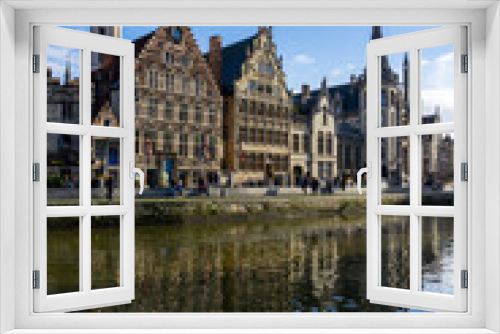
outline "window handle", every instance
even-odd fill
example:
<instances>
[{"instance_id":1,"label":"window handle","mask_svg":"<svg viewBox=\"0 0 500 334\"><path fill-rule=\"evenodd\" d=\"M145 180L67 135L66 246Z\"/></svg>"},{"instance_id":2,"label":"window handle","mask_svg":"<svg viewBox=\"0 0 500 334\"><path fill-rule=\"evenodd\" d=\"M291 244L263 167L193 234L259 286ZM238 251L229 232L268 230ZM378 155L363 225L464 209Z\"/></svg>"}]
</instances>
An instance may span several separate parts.
<instances>
[{"instance_id":1,"label":"window handle","mask_svg":"<svg viewBox=\"0 0 500 334\"><path fill-rule=\"evenodd\" d=\"M362 174L366 173L368 178L371 178L371 162L367 162L367 167L361 168L357 173L357 188L360 195L362 194L361 184L362 182Z\"/></svg>"},{"instance_id":2,"label":"window handle","mask_svg":"<svg viewBox=\"0 0 500 334\"><path fill-rule=\"evenodd\" d=\"M130 174L130 178L134 179L135 181L135 176L136 172L138 175L139 173L140 189L139 193L141 196L144 190L144 173L141 169L134 167L133 162L130 162L129 165Z\"/></svg>"}]
</instances>

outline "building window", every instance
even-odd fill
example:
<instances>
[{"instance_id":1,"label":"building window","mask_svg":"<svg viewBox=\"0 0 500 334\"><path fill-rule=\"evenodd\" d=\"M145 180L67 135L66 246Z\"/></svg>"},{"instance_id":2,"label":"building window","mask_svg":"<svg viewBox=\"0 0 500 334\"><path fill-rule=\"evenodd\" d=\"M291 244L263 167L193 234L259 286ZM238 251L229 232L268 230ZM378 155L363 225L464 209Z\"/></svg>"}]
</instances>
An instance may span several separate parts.
<instances>
[{"instance_id":1,"label":"building window","mask_svg":"<svg viewBox=\"0 0 500 334\"><path fill-rule=\"evenodd\" d=\"M382 90L381 95L381 103L383 107L387 107L387 92L386 90Z\"/></svg>"},{"instance_id":2,"label":"building window","mask_svg":"<svg viewBox=\"0 0 500 334\"><path fill-rule=\"evenodd\" d=\"M179 155L185 157L189 156L188 155L188 134L181 133L180 135L179 150Z\"/></svg>"},{"instance_id":3,"label":"building window","mask_svg":"<svg viewBox=\"0 0 500 334\"><path fill-rule=\"evenodd\" d=\"M258 106L258 108L257 112L259 116L262 116L264 113L264 104L262 103L258 103L257 108Z\"/></svg>"},{"instance_id":4,"label":"building window","mask_svg":"<svg viewBox=\"0 0 500 334\"><path fill-rule=\"evenodd\" d=\"M199 158L199 159L203 159L205 154L204 149L204 134L199 134L195 136L195 156Z\"/></svg>"},{"instance_id":5,"label":"building window","mask_svg":"<svg viewBox=\"0 0 500 334\"><path fill-rule=\"evenodd\" d=\"M156 119L158 114L157 112L158 108L158 99L151 99L149 100L148 109L148 118L151 119Z\"/></svg>"},{"instance_id":6,"label":"building window","mask_svg":"<svg viewBox=\"0 0 500 334\"><path fill-rule=\"evenodd\" d=\"M318 140L317 144L318 152L319 155L323 155L324 153L324 139L323 132L321 131L319 132L318 133Z\"/></svg>"},{"instance_id":7,"label":"building window","mask_svg":"<svg viewBox=\"0 0 500 334\"><path fill-rule=\"evenodd\" d=\"M319 178L323 178L324 176L324 163L321 161L319 161L318 164L318 176Z\"/></svg>"},{"instance_id":8,"label":"building window","mask_svg":"<svg viewBox=\"0 0 500 334\"><path fill-rule=\"evenodd\" d=\"M266 144L269 145L273 145L272 139L273 133L273 131L271 130L266 130Z\"/></svg>"},{"instance_id":9,"label":"building window","mask_svg":"<svg viewBox=\"0 0 500 334\"><path fill-rule=\"evenodd\" d=\"M333 174L332 173L332 162L328 162L327 165L327 169L326 173L327 173L326 177L331 178Z\"/></svg>"},{"instance_id":10,"label":"building window","mask_svg":"<svg viewBox=\"0 0 500 334\"><path fill-rule=\"evenodd\" d=\"M209 124L214 125L216 124L216 118L217 120L216 113L216 112L214 108L212 107L210 108L209 109Z\"/></svg>"},{"instance_id":11,"label":"building window","mask_svg":"<svg viewBox=\"0 0 500 334\"><path fill-rule=\"evenodd\" d=\"M246 141L246 138L247 128L243 127L240 127L239 130L239 142L242 143Z\"/></svg>"},{"instance_id":12,"label":"building window","mask_svg":"<svg viewBox=\"0 0 500 334\"><path fill-rule=\"evenodd\" d=\"M191 90L190 79L188 78L183 78L182 85L183 94L188 95L192 94L191 93Z\"/></svg>"},{"instance_id":13,"label":"building window","mask_svg":"<svg viewBox=\"0 0 500 334\"><path fill-rule=\"evenodd\" d=\"M167 65L170 65L174 63L174 58L173 54L167 52L163 55L165 55L164 60Z\"/></svg>"},{"instance_id":14,"label":"building window","mask_svg":"<svg viewBox=\"0 0 500 334\"><path fill-rule=\"evenodd\" d=\"M261 74L272 77L274 76L274 73L273 69L272 64L268 63L259 63L258 65L258 69Z\"/></svg>"},{"instance_id":15,"label":"building window","mask_svg":"<svg viewBox=\"0 0 500 334\"><path fill-rule=\"evenodd\" d=\"M139 132L140 131L136 130L135 135L135 153L137 154L141 153L139 151L140 146L139 139Z\"/></svg>"},{"instance_id":16,"label":"building window","mask_svg":"<svg viewBox=\"0 0 500 334\"><path fill-rule=\"evenodd\" d=\"M332 155L332 136L331 132L328 132L327 135L326 141L327 149L326 147L327 153L327 155Z\"/></svg>"},{"instance_id":17,"label":"building window","mask_svg":"<svg viewBox=\"0 0 500 334\"><path fill-rule=\"evenodd\" d=\"M204 95L205 85L204 81L201 81L201 79L199 79L195 81L196 85L196 95L199 97L203 97Z\"/></svg>"},{"instance_id":18,"label":"building window","mask_svg":"<svg viewBox=\"0 0 500 334\"><path fill-rule=\"evenodd\" d=\"M264 129L260 128L258 130L258 137L257 139L259 144L263 144L264 142Z\"/></svg>"},{"instance_id":19,"label":"building window","mask_svg":"<svg viewBox=\"0 0 500 334\"><path fill-rule=\"evenodd\" d=\"M210 136L209 139L209 157L207 157L211 160L215 160L217 158L216 153L216 140L215 136Z\"/></svg>"},{"instance_id":20,"label":"building window","mask_svg":"<svg viewBox=\"0 0 500 334\"><path fill-rule=\"evenodd\" d=\"M256 141L256 131L258 131L254 128L250 128L249 131L250 129L250 143L255 143Z\"/></svg>"},{"instance_id":21,"label":"building window","mask_svg":"<svg viewBox=\"0 0 500 334\"><path fill-rule=\"evenodd\" d=\"M344 162L346 171L351 169L351 153L350 148L351 147L347 146L345 148Z\"/></svg>"},{"instance_id":22,"label":"building window","mask_svg":"<svg viewBox=\"0 0 500 334\"><path fill-rule=\"evenodd\" d=\"M141 107L139 99L136 96L135 109L136 116L139 116L141 113Z\"/></svg>"},{"instance_id":23,"label":"building window","mask_svg":"<svg viewBox=\"0 0 500 334\"><path fill-rule=\"evenodd\" d=\"M298 134L293 134L293 147L294 153L299 153L300 151L300 135Z\"/></svg>"},{"instance_id":24,"label":"building window","mask_svg":"<svg viewBox=\"0 0 500 334\"><path fill-rule=\"evenodd\" d=\"M165 142L164 147L165 153L173 153L174 147L174 133L170 132L166 132L165 135Z\"/></svg>"},{"instance_id":25,"label":"building window","mask_svg":"<svg viewBox=\"0 0 500 334\"><path fill-rule=\"evenodd\" d=\"M185 122L189 121L188 120L188 106L186 104L182 104L180 107L180 111L179 116L180 121Z\"/></svg>"},{"instance_id":26,"label":"building window","mask_svg":"<svg viewBox=\"0 0 500 334\"><path fill-rule=\"evenodd\" d=\"M157 89L158 87L158 72L155 67L149 70L149 88Z\"/></svg>"},{"instance_id":27,"label":"building window","mask_svg":"<svg viewBox=\"0 0 500 334\"><path fill-rule=\"evenodd\" d=\"M323 117L323 126L328 126L328 116L326 110L326 108L324 108Z\"/></svg>"},{"instance_id":28,"label":"building window","mask_svg":"<svg viewBox=\"0 0 500 334\"><path fill-rule=\"evenodd\" d=\"M203 123L203 112L201 108L197 106L195 114L195 119L197 123Z\"/></svg>"},{"instance_id":29,"label":"building window","mask_svg":"<svg viewBox=\"0 0 500 334\"><path fill-rule=\"evenodd\" d=\"M174 105L171 103L164 102L164 119L166 120L170 120L174 118Z\"/></svg>"},{"instance_id":30,"label":"building window","mask_svg":"<svg viewBox=\"0 0 500 334\"><path fill-rule=\"evenodd\" d=\"M169 74L166 74L165 78L166 90L170 92L172 92L174 89L174 76Z\"/></svg>"},{"instance_id":31,"label":"building window","mask_svg":"<svg viewBox=\"0 0 500 334\"><path fill-rule=\"evenodd\" d=\"M306 153L310 152L311 148L310 150L310 138L308 134L304 134L303 138L304 144L304 145L303 149L305 153Z\"/></svg>"},{"instance_id":32,"label":"building window","mask_svg":"<svg viewBox=\"0 0 500 334\"><path fill-rule=\"evenodd\" d=\"M248 83L248 88L249 92L253 94L254 93L256 92L257 87L257 83L255 81L251 80Z\"/></svg>"},{"instance_id":33,"label":"building window","mask_svg":"<svg viewBox=\"0 0 500 334\"><path fill-rule=\"evenodd\" d=\"M270 105L269 108L269 116L270 118L274 118L275 107L274 105Z\"/></svg>"}]
</instances>

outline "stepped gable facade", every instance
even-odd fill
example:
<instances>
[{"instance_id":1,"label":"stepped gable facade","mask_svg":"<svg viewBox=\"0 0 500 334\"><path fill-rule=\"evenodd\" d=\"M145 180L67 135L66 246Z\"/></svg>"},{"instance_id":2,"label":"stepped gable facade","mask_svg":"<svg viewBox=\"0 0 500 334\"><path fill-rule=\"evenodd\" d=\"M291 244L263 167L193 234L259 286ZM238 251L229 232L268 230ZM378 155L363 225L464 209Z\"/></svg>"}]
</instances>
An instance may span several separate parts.
<instances>
[{"instance_id":1,"label":"stepped gable facade","mask_svg":"<svg viewBox=\"0 0 500 334\"><path fill-rule=\"evenodd\" d=\"M259 182L282 184L288 181L290 169L290 140L292 100L286 84L286 76L283 70L283 60L277 53L277 49L273 40L271 27L260 27L255 35L224 47L220 36L211 37L209 52L205 55L220 86L224 101L223 133L224 147L223 169L232 175L235 184Z\"/></svg>"}]
</instances>

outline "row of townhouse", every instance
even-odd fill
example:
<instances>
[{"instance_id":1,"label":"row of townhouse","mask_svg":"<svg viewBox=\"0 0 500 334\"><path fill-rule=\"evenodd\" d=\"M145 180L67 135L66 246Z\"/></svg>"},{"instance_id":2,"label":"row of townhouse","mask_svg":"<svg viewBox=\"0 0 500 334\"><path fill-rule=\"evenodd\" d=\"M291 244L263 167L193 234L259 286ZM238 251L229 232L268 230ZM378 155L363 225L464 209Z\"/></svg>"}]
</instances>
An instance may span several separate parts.
<instances>
[{"instance_id":1,"label":"row of townhouse","mask_svg":"<svg viewBox=\"0 0 500 334\"><path fill-rule=\"evenodd\" d=\"M303 85L301 92L294 94L288 90L282 57L278 55L271 27L260 27L254 35L224 47L221 36L211 36L208 53L202 53L189 27L160 27L135 41L136 139L136 165L145 171L147 188L167 187L170 180L183 180L185 185L193 186L201 175L210 183L218 183L222 175L230 177L234 185L243 185L250 182L298 184L304 176L323 178L353 178L358 169L366 164L366 71L346 84L328 87L324 78L319 89L311 91L308 85ZM92 57L92 125L119 126L120 119L119 92L119 57L101 55ZM402 81L385 58L381 61L383 81L381 115L382 126L406 125L409 118L407 88L409 61L405 58ZM407 160L410 142L403 138L391 138L381 143L382 172L391 185L404 186L408 184L409 170ZM116 188L119 157L111 156L119 153L119 144L110 139L95 138L93 177L97 186ZM79 84L78 78L66 80L49 75L49 121L63 121L72 112L78 112L77 93L68 94ZM119 35L121 30L110 27L92 27L93 32L104 34ZM382 38L381 27L373 27L371 38ZM434 168L436 163L426 161L425 165ZM438 157L434 153L429 159L436 162Z\"/></svg>"}]
</instances>

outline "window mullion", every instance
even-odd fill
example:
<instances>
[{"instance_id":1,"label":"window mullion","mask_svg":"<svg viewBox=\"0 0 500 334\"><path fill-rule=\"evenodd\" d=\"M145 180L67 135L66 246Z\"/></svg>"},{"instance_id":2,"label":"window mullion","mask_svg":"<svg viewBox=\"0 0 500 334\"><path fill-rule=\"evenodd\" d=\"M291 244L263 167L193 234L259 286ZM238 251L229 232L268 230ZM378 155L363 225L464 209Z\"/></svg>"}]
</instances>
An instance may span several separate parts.
<instances>
[{"instance_id":1,"label":"window mullion","mask_svg":"<svg viewBox=\"0 0 500 334\"><path fill-rule=\"evenodd\" d=\"M92 159L91 155L92 139L90 131L91 121L92 92L91 81L91 50L87 48L83 50L81 74L82 78L82 85L81 89L83 93L82 106L82 123L85 128L86 132L82 137L83 147L82 153L81 168L83 172L80 182L80 186L83 190L83 203L86 213L82 218L82 224L81 229L82 241L80 245L82 269L81 279L82 279L83 292L87 293L91 293L91 219L90 210L92 194L91 193L91 177Z\"/></svg>"},{"instance_id":2,"label":"window mullion","mask_svg":"<svg viewBox=\"0 0 500 334\"><path fill-rule=\"evenodd\" d=\"M410 140L410 207L412 212L410 215L410 291L417 292L420 285L420 278L419 274L420 270L420 244L419 217L414 213L414 209L420 204L419 200L420 188L420 166L419 137L414 131L418 125L418 121L420 113L419 109L420 93L420 74L419 76L420 53L418 49L412 48L410 51L410 58L411 62L410 71L410 125L411 129Z\"/></svg>"}]
</instances>

